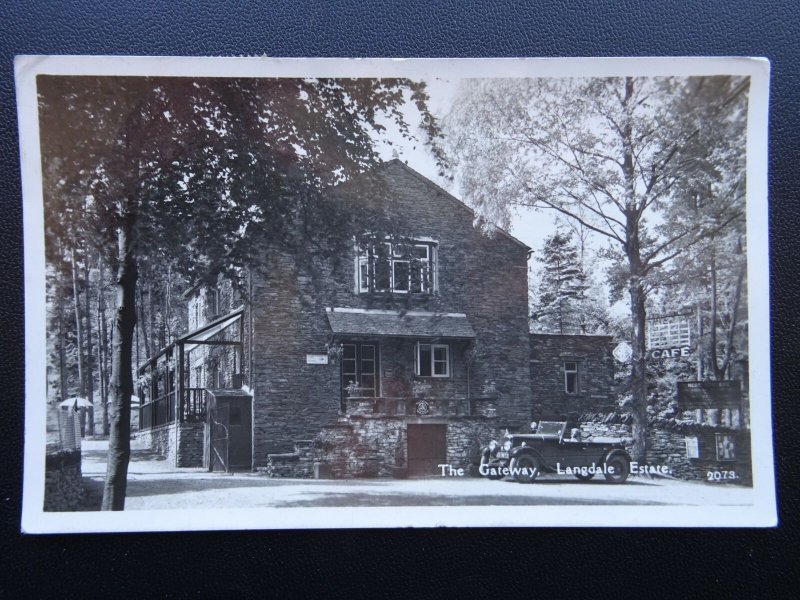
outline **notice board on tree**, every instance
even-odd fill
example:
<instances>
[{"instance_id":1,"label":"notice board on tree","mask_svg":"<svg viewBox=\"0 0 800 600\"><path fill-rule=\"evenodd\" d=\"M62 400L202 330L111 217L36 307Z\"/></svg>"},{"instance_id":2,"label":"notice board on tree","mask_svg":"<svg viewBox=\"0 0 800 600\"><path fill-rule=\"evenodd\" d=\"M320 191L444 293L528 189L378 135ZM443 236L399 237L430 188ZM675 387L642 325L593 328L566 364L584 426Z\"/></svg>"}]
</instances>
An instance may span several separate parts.
<instances>
[{"instance_id":1,"label":"notice board on tree","mask_svg":"<svg viewBox=\"0 0 800 600\"><path fill-rule=\"evenodd\" d=\"M737 380L731 381L694 381L678 383L678 400L682 410L691 410L717 408L739 408L742 402L741 389L741 383Z\"/></svg>"}]
</instances>

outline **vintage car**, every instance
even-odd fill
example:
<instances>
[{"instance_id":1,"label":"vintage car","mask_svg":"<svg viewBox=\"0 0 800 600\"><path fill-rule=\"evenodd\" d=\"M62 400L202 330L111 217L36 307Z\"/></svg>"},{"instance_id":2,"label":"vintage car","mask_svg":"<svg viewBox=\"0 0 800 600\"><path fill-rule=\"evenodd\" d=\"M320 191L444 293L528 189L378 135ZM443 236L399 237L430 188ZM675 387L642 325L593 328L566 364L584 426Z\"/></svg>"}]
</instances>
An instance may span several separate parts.
<instances>
[{"instance_id":1,"label":"vintage car","mask_svg":"<svg viewBox=\"0 0 800 600\"><path fill-rule=\"evenodd\" d=\"M625 449L625 438L595 437L582 438L580 429L577 425L572 427L565 421L544 421L531 424L532 433L507 434L501 444L493 440L482 450L479 474L490 479L501 479L510 475L519 483L532 483L540 473L552 473L573 475L582 481L587 481L601 473L609 483L620 484L625 482L630 472L631 457Z\"/></svg>"}]
</instances>

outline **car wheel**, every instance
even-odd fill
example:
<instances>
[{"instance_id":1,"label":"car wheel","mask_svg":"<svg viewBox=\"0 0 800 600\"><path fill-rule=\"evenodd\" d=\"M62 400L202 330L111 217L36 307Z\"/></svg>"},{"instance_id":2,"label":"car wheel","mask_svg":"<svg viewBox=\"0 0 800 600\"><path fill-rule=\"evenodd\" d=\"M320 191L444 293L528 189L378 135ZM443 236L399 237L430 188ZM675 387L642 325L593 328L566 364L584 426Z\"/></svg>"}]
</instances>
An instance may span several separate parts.
<instances>
[{"instance_id":1,"label":"car wheel","mask_svg":"<svg viewBox=\"0 0 800 600\"><path fill-rule=\"evenodd\" d=\"M486 469L490 467L491 460L484 456L481 459L481 470L486 472ZM496 474L492 475L488 474L483 477L485 477L491 480L498 480L503 478L504 476L500 474Z\"/></svg>"},{"instance_id":2,"label":"car wheel","mask_svg":"<svg viewBox=\"0 0 800 600\"><path fill-rule=\"evenodd\" d=\"M591 472L589 472L585 474L581 473L576 473L575 476L578 480L583 481L588 481L590 480L594 477L595 473Z\"/></svg>"},{"instance_id":3,"label":"car wheel","mask_svg":"<svg viewBox=\"0 0 800 600\"><path fill-rule=\"evenodd\" d=\"M520 483L531 483L535 480L539 473L539 462L536 457L529 455L522 455L514 460L511 466L514 479Z\"/></svg>"},{"instance_id":4,"label":"car wheel","mask_svg":"<svg viewBox=\"0 0 800 600\"><path fill-rule=\"evenodd\" d=\"M629 462L625 456L624 456L618 454L611 457L605 461L604 477L609 483L618 484L624 483L629 475L630 467ZM608 472L612 469L613 467L613 472Z\"/></svg>"}]
</instances>

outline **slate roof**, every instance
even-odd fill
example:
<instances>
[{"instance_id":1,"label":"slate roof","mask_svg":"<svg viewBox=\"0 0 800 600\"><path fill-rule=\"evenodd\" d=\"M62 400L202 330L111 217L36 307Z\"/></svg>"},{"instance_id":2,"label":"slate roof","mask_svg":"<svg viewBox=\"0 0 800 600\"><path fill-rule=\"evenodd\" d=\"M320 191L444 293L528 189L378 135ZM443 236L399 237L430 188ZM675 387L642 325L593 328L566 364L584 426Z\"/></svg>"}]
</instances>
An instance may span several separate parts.
<instances>
[{"instance_id":1,"label":"slate roof","mask_svg":"<svg viewBox=\"0 0 800 600\"><path fill-rule=\"evenodd\" d=\"M465 315L449 313L437 313L416 311L403 313L392 311L355 311L344 309L328 309L327 317L334 334L339 335L428 338L475 339L475 333Z\"/></svg>"}]
</instances>

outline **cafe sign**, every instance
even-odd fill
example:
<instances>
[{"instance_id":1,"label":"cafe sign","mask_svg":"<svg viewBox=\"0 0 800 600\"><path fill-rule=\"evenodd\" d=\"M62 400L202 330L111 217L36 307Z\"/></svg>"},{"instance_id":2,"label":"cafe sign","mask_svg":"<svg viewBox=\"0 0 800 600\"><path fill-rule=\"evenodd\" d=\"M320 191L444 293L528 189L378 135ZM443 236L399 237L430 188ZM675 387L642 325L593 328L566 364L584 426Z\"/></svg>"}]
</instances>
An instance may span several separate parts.
<instances>
[{"instance_id":1,"label":"cafe sign","mask_svg":"<svg viewBox=\"0 0 800 600\"><path fill-rule=\"evenodd\" d=\"M655 360L690 357L691 353L691 346L680 346L682 347L662 348L652 349L648 350L648 358Z\"/></svg>"}]
</instances>

